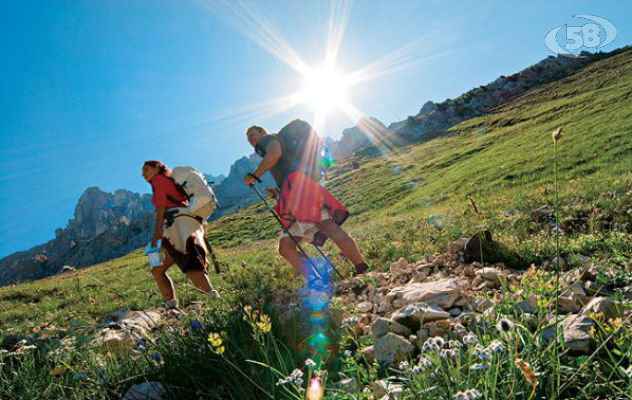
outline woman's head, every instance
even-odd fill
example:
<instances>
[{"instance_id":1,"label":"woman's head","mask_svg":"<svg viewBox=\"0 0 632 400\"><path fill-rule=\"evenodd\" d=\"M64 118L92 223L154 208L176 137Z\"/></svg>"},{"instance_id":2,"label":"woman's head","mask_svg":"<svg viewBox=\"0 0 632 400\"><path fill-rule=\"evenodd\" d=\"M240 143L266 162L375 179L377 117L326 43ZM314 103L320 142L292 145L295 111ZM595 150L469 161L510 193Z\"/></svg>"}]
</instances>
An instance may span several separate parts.
<instances>
[{"instance_id":1,"label":"woman's head","mask_svg":"<svg viewBox=\"0 0 632 400\"><path fill-rule=\"evenodd\" d=\"M164 164L159 161L151 160L149 161L144 161L142 169L142 174L146 181L150 182L153 177L159 174L169 177L171 173L170 169Z\"/></svg>"}]
</instances>

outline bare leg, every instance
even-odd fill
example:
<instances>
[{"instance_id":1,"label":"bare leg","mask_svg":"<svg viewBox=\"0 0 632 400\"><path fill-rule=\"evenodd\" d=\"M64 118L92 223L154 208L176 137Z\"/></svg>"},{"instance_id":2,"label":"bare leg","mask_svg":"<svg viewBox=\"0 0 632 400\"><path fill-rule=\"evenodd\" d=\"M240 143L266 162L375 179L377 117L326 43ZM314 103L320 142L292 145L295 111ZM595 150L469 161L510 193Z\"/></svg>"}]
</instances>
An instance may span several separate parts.
<instances>
[{"instance_id":1,"label":"bare leg","mask_svg":"<svg viewBox=\"0 0 632 400\"><path fill-rule=\"evenodd\" d=\"M348 259L355 265L365 262L360 252L354 239L337 224L331 220L327 220L320 223L320 231L334 242Z\"/></svg>"},{"instance_id":2,"label":"bare leg","mask_svg":"<svg viewBox=\"0 0 632 400\"><path fill-rule=\"evenodd\" d=\"M280 255L284 257L294 268L298 272L307 280L307 271L305 267L305 259L299 253L295 242L289 237L282 237L279 243L279 251ZM299 241L302 240L299 238L295 238Z\"/></svg>"},{"instance_id":3,"label":"bare leg","mask_svg":"<svg viewBox=\"0 0 632 400\"><path fill-rule=\"evenodd\" d=\"M209 281L208 276L204 271L198 270L189 270L186 274L196 288L205 293L209 292L213 288Z\"/></svg>"},{"instance_id":4,"label":"bare leg","mask_svg":"<svg viewBox=\"0 0 632 400\"><path fill-rule=\"evenodd\" d=\"M173 258L167 253L165 253L165 259L163 263L159 266L152 268L151 272L163 296L163 299L166 301L175 299L175 292L173 283L169 276L165 273L174 263Z\"/></svg>"}]
</instances>

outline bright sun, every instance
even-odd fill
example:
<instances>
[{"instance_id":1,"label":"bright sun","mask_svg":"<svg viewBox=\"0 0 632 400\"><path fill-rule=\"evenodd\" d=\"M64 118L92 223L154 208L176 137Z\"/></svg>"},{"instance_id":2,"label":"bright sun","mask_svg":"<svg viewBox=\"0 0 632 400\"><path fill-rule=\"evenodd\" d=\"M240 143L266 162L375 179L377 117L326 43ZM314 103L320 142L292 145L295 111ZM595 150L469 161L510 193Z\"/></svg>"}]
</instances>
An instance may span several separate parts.
<instances>
[{"instance_id":1,"label":"bright sun","mask_svg":"<svg viewBox=\"0 0 632 400\"><path fill-rule=\"evenodd\" d=\"M347 102L347 95L349 87L349 83L346 77L336 71L333 65L326 64L317 69L311 70L304 74L303 90L300 95L301 99L310 104L316 112L325 113L337 109L341 109Z\"/></svg>"}]
</instances>

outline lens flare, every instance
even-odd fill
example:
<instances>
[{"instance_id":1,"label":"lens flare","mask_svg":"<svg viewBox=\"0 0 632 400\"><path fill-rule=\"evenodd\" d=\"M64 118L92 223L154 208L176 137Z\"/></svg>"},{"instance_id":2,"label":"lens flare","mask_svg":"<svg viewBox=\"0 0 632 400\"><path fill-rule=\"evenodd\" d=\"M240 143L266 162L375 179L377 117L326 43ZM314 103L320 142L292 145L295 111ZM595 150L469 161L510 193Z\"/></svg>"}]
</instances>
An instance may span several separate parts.
<instances>
[{"instance_id":1,"label":"lens flare","mask_svg":"<svg viewBox=\"0 0 632 400\"><path fill-rule=\"evenodd\" d=\"M322 400L324 392L320 378L314 377L316 378L312 378L308 386L306 397L307 400Z\"/></svg>"},{"instance_id":2,"label":"lens flare","mask_svg":"<svg viewBox=\"0 0 632 400\"><path fill-rule=\"evenodd\" d=\"M306 319L308 322L308 337L306 342L309 348L309 356L319 365L329 357L329 348L332 344L332 340L327 333L331 331L329 324L328 308L331 299L334 293L330 280L332 269L330 265L326 260L319 258L312 258L311 261L312 268L308 269L310 272L306 280L305 286L300 289L300 296L307 314Z\"/></svg>"}]
</instances>

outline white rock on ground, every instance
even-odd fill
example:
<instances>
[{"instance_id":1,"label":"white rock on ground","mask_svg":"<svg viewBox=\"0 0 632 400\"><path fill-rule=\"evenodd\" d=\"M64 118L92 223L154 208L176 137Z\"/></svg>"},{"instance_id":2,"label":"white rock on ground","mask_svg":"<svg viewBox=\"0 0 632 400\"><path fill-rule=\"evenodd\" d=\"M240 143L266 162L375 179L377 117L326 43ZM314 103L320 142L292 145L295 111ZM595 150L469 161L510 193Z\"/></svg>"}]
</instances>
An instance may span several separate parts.
<instances>
[{"instance_id":1,"label":"white rock on ground","mask_svg":"<svg viewBox=\"0 0 632 400\"><path fill-rule=\"evenodd\" d=\"M129 331L106 329L101 331L92 342L93 346L100 348L101 350L111 352L115 354L122 354L130 351L136 339Z\"/></svg>"},{"instance_id":2,"label":"white rock on ground","mask_svg":"<svg viewBox=\"0 0 632 400\"><path fill-rule=\"evenodd\" d=\"M617 318L623 318L625 313L624 311L625 309L623 305L614 301L613 299L605 297L594 297L582 310L582 314L587 315L591 313L597 314L602 313L604 318L609 321L609 320Z\"/></svg>"},{"instance_id":3,"label":"white rock on ground","mask_svg":"<svg viewBox=\"0 0 632 400\"><path fill-rule=\"evenodd\" d=\"M385 379L383 380L379 380L371 384L372 393L375 398L383 399L396 399L400 397L403 392L403 385L394 383Z\"/></svg>"},{"instance_id":4,"label":"white rock on ground","mask_svg":"<svg viewBox=\"0 0 632 400\"><path fill-rule=\"evenodd\" d=\"M389 332L390 321L388 319L380 317L375 320L371 327L371 335L375 337L376 338L378 338L385 335L385 334Z\"/></svg>"},{"instance_id":5,"label":"white rock on ground","mask_svg":"<svg viewBox=\"0 0 632 400\"><path fill-rule=\"evenodd\" d=\"M362 313L367 313L371 311L373 307L373 303L369 301L366 301L359 303L356 307L357 310Z\"/></svg>"},{"instance_id":6,"label":"white rock on ground","mask_svg":"<svg viewBox=\"0 0 632 400\"><path fill-rule=\"evenodd\" d=\"M506 278L503 272L496 268L486 267L476 272L476 275L480 275L485 280L494 282L496 285L500 285Z\"/></svg>"},{"instance_id":7,"label":"white rock on ground","mask_svg":"<svg viewBox=\"0 0 632 400\"><path fill-rule=\"evenodd\" d=\"M414 352L415 348L408 340L396 334L390 332L385 335L377 339L374 346L376 359L381 362L390 364L403 361L407 358L407 356Z\"/></svg>"},{"instance_id":8,"label":"white rock on ground","mask_svg":"<svg viewBox=\"0 0 632 400\"><path fill-rule=\"evenodd\" d=\"M565 345L572 352L577 353L588 354L593 350L594 341L589 332L591 328L596 328L595 322L587 316L580 314L570 314L559 321L563 333ZM554 340L555 328L556 327L552 326L543 331L542 335L545 340L550 341ZM554 322L552 318L550 322Z\"/></svg>"},{"instance_id":9,"label":"white rock on ground","mask_svg":"<svg viewBox=\"0 0 632 400\"><path fill-rule=\"evenodd\" d=\"M456 254L463 251L468 240L467 238L462 238L448 244L448 252L452 254Z\"/></svg>"},{"instance_id":10,"label":"white rock on ground","mask_svg":"<svg viewBox=\"0 0 632 400\"><path fill-rule=\"evenodd\" d=\"M390 267L390 269L391 273L400 272L407 269L409 266L407 260L402 257L398 260L392 263Z\"/></svg>"},{"instance_id":11,"label":"white rock on ground","mask_svg":"<svg viewBox=\"0 0 632 400\"><path fill-rule=\"evenodd\" d=\"M563 323L564 335L564 340L567 346L573 351L585 354L590 353L592 349L594 340L590 335L589 332L591 328L596 328L596 325L594 321L588 317L580 314L581 315L571 315L565 319Z\"/></svg>"},{"instance_id":12,"label":"white rock on ground","mask_svg":"<svg viewBox=\"0 0 632 400\"><path fill-rule=\"evenodd\" d=\"M437 305L423 302L419 302L410 304L396 311L391 317L393 321L406 326L413 330L417 330L422 322L430 322L449 318L450 314Z\"/></svg>"},{"instance_id":13,"label":"white rock on ground","mask_svg":"<svg viewBox=\"0 0 632 400\"><path fill-rule=\"evenodd\" d=\"M389 328L389 332L391 332L397 334L401 336L406 337L410 336L412 333L411 329L406 326L394 321L390 321Z\"/></svg>"},{"instance_id":14,"label":"white rock on ground","mask_svg":"<svg viewBox=\"0 0 632 400\"><path fill-rule=\"evenodd\" d=\"M394 306L396 301L403 306L417 302L425 302L431 304L435 304L445 309L450 309L462 294L464 283L458 278L450 278L431 282L415 283L408 284L404 286L395 287L388 293L395 296Z\"/></svg>"}]
</instances>

